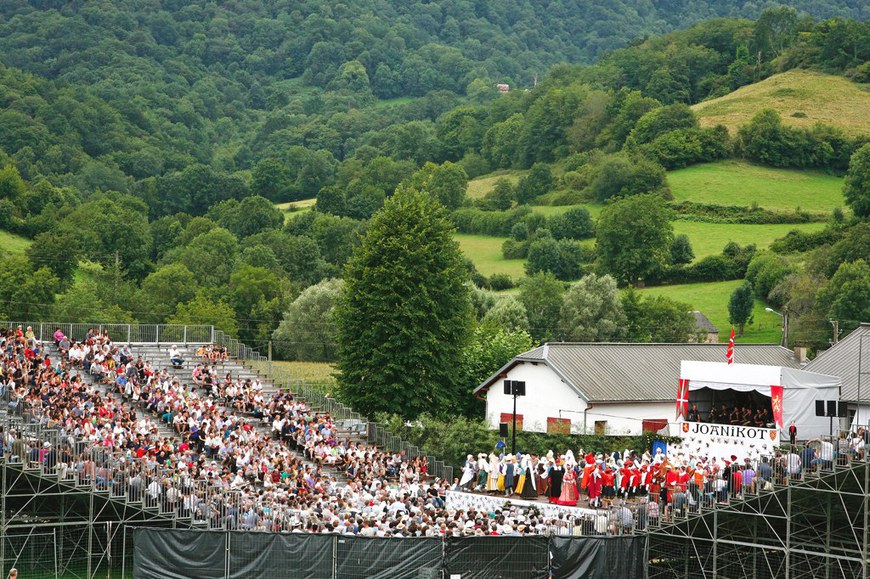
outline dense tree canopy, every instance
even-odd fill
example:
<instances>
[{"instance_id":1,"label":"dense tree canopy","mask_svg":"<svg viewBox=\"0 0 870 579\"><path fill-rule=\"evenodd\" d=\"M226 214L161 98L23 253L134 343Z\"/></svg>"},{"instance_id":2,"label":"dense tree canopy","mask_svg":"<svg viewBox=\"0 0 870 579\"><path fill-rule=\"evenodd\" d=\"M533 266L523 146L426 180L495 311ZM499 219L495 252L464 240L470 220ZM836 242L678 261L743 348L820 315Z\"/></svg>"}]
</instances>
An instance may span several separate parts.
<instances>
[{"instance_id":1,"label":"dense tree canopy","mask_svg":"<svg viewBox=\"0 0 870 579\"><path fill-rule=\"evenodd\" d=\"M428 194L403 188L375 215L361 244L347 265L344 291L337 310L338 338L341 370L340 387L343 398L362 412L395 411L406 417L415 417L424 412L448 412L462 395L459 379L460 355L469 335L471 318L466 275L461 254L441 205Z\"/></svg>"}]
</instances>

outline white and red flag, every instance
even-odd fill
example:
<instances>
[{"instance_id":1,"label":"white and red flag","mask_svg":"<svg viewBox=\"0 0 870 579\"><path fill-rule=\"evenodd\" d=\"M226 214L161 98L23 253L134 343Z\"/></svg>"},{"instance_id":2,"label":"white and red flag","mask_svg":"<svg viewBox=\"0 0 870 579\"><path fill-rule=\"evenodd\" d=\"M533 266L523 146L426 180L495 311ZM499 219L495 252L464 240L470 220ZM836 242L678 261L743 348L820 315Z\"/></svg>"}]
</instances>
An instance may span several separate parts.
<instances>
[{"instance_id":1,"label":"white and red flag","mask_svg":"<svg viewBox=\"0 0 870 579\"><path fill-rule=\"evenodd\" d=\"M685 417L688 413L689 391L689 379L679 379L676 401L676 421L681 417Z\"/></svg>"},{"instance_id":2,"label":"white and red flag","mask_svg":"<svg viewBox=\"0 0 870 579\"><path fill-rule=\"evenodd\" d=\"M733 326L732 328L729 341L728 346L726 350L727 363L731 365L734 361L734 342L735 332Z\"/></svg>"}]
</instances>

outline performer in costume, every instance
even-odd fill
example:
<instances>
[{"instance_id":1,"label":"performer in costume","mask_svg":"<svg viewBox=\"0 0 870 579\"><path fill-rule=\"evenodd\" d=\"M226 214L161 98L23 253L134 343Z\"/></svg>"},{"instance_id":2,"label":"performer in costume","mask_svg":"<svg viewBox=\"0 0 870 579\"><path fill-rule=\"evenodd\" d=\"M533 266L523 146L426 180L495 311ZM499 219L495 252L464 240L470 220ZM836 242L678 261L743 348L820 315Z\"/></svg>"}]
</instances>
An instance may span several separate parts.
<instances>
[{"instance_id":1,"label":"performer in costume","mask_svg":"<svg viewBox=\"0 0 870 579\"><path fill-rule=\"evenodd\" d=\"M562 481L565 474L565 471L561 463L561 459L556 459L555 465L550 468L548 479L549 483L548 494L548 501L552 503L558 503L562 488Z\"/></svg>"},{"instance_id":2,"label":"performer in costume","mask_svg":"<svg viewBox=\"0 0 870 579\"><path fill-rule=\"evenodd\" d=\"M589 506L595 508L600 508L601 504L601 497L603 490L603 475L602 471L603 467L603 461L599 461L597 464L593 465L593 468L589 475L587 483L587 487L589 499Z\"/></svg>"},{"instance_id":3,"label":"performer in costume","mask_svg":"<svg viewBox=\"0 0 870 579\"><path fill-rule=\"evenodd\" d=\"M545 458L543 458L538 461L536 469L536 488L538 495L546 495L548 488L548 480L549 470L553 464Z\"/></svg>"},{"instance_id":4,"label":"performer in costume","mask_svg":"<svg viewBox=\"0 0 870 579\"><path fill-rule=\"evenodd\" d=\"M485 489L487 484L489 465L486 454L481 452L478 456L478 471L479 473L477 490L481 491Z\"/></svg>"},{"instance_id":5,"label":"performer in costume","mask_svg":"<svg viewBox=\"0 0 870 579\"><path fill-rule=\"evenodd\" d=\"M514 493L516 466L516 457L509 455L506 458L504 469L504 488L506 496L509 496Z\"/></svg>"},{"instance_id":6,"label":"performer in costume","mask_svg":"<svg viewBox=\"0 0 870 579\"><path fill-rule=\"evenodd\" d=\"M499 462L498 458L494 453L490 453L489 458L488 477L486 483L486 490L489 492L498 492L499 466Z\"/></svg>"},{"instance_id":7,"label":"performer in costume","mask_svg":"<svg viewBox=\"0 0 870 579\"><path fill-rule=\"evenodd\" d=\"M562 486L558 504L565 506L576 506L578 498L578 493L576 485L577 478L574 469L575 468L567 467L563 477Z\"/></svg>"},{"instance_id":8,"label":"performer in costume","mask_svg":"<svg viewBox=\"0 0 870 579\"><path fill-rule=\"evenodd\" d=\"M520 457L516 464L516 475L515 494L521 495L527 480L527 472L524 466L524 458L521 453L517 452L517 457Z\"/></svg>"},{"instance_id":9,"label":"performer in costume","mask_svg":"<svg viewBox=\"0 0 870 579\"><path fill-rule=\"evenodd\" d=\"M524 455L522 463L522 466L526 474L525 484L522 488L520 492L522 498L531 499L537 498L538 492L536 488L537 487L536 464L532 457L528 455Z\"/></svg>"},{"instance_id":10,"label":"performer in costume","mask_svg":"<svg viewBox=\"0 0 870 579\"><path fill-rule=\"evenodd\" d=\"M473 455L469 454L462 470L463 474L459 484L460 488L467 490L470 489L475 475L475 468L476 464Z\"/></svg>"}]
</instances>

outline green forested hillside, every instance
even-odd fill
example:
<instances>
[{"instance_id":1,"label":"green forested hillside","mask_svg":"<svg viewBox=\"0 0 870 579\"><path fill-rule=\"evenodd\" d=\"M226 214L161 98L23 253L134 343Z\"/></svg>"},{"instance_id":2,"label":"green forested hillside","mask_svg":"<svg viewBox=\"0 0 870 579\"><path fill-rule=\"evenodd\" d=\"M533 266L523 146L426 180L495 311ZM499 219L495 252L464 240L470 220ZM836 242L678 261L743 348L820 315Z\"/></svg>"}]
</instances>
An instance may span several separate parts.
<instances>
[{"instance_id":1,"label":"green forested hillside","mask_svg":"<svg viewBox=\"0 0 870 579\"><path fill-rule=\"evenodd\" d=\"M666 171L725 159L843 175L867 137L828 126L791 127L774 111L763 110L735 130L701 124L689 105L727 94L784 70L819 68L862 90L870 77L870 31L862 3L799 4L817 17L844 15L859 18L817 20L781 5L764 9L741 2L462 2L404 3L388 0L348 4L252 1L227 3L174 1L28 2L0 2L0 230L19 236L11 256L0 258L0 313L18 318L211 322L262 346L294 303L320 282L339 276L373 216L399 187L428 191L447 208L467 247L480 246L494 262L499 256L490 239L502 238L501 259L512 267L510 277L468 272L477 285L508 289L526 275L550 273L569 283L588 273L612 274L621 283L663 284L741 279L759 249L744 239L721 248L722 235L693 253L679 233L707 241L698 224L776 225L779 234L798 224L804 232L772 246L784 256L781 270L796 274L804 263L815 262L821 288L854 252L831 258L807 254L848 239L853 213L832 211L832 194L818 211L804 204L705 203L669 187ZM591 243L622 202L649 195L653 206L667 204L659 222L689 223L660 235L676 247L657 251L657 262L629 271ZM488 191L465 192L470 177L496 175ZM316 198L316 205L287 215L274 205ZM721 15L760 18L708 20L665 35L654 35L703 17ZM776 305L790 299L793 288L769 295L776 284L758 295ZM534 339L566 337L552 319ZM276 337L279 344L304 344L328 337ZM325 314L310 325L329 328ZM89 275L75 275L86 261ZM288 347L281 355L302 356Z\"/></svg>"}]
</instances>

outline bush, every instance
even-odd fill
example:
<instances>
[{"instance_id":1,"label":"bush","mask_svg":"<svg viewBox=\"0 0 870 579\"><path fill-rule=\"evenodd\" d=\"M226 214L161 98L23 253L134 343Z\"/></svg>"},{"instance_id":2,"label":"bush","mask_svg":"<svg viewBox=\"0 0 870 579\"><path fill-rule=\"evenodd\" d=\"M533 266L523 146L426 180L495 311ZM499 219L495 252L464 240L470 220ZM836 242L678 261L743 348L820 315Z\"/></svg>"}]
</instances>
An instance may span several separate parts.
<instances>
[{"instance_id":1,"label":"bush","mask_svg":"<svg viewBox=\"0 0 870 579\"><path fill-rule=\"evenodd\" d=\"M577 207L571 209L560 215L555 215L547 220L547 226L552 233L554 238L559 239L570 239L579 240L594 237L595 233L595 227L588 210L584 207Z\"/></svg>"},{"instance_id":2,"label":"bush","mask_svg":"<svg viewBox=\"0 0 870 579\"><path fill-rule=\"evenodd\" d=\"M842 232L832 227L828 227L821 231L811 232L804 232L797 230L793 230L789 232L783 237L776 240L771 244L770 249L776 253L780 254L810 251L824 245L832 244L841 238Z\"/></svg>"},{"instance_id":3,"label":"bush","mask_svg":"<svg viewBox=\"0 0 870 579\"><path fill-rule=\"evenodd\" d=\"M532 213L531 209L525 205L508 211L501 212L491 211L485 211L478 208L464 207L458 209L451 213L450 218L459 231L463 233L499 236L508 236L513 226Z\"/></svg>"},{"instance_id":4,"label":"bush","mask_svg":"<svg viewBox=\"0 0 870 579\"><path fill-rule=\"evenodd\" d=\"M760 252L753 257L748 266L745 276L747 281L751 283L755 291L757 297L761 299L767 299L768 295L774 287L788 275L793 272L793 268L781 257L769 251Z\"/></svg>"},{"instance_id":5,"label":"bush","mask_svg":"<svg viewBox=\"0 0 870 579\"><path fill-rule=\"evenodd\" d=\"M545 237L534 240L529 246L526 267L526 274L531 275L541 272L552 272L557 279L564 281L576 279L580 277L583 271L581 265L582 251L579 243L566 239L556 240L551 237Z\"/></svg>"},{"instance_id":6,"label":"bush","mask_svg":"<svg viewBox=\"0 0 870 579\"><path fill-rule=\"evenodd\" d=\"M492 291L500 291L510 289L514 287L511 277L507 274L496 273L491 275L489 279L489 286Z\"/></svg>"},{"instance_id":7,"label":"bush","mask_svg":"<svg viewBox=\"0 0 870 579\"><path fill-rule=\"evenodd\" d=\"M602 164L591 186L591 190L596 199L601 202L617 197L625 197L648 193L659 193L668 199L672 199L668 188L664 169L656 163L641 157L633 158L621 154L609 157Z\"/></svg>"},{"instance_id":8,"label":"bush","mask_svg":"<svg viewBox=\"0 0 870 579\"><path fill-rule=\"evenodd\" d=\"M767 224L793 224L825 221L827 217L823 212L813 213L799 210L779 212L754 206L730 206L700 203L687 201L669 203L669 207L678 214L692 221L714 223Z\"/></svg>"},{"instance_id":9,"label":"bush","mask_svg":"<svg viewBox=\"0 0 870 579\"><path fill-rule=\"evenodd\" d=\"M713 161L727 157L730 152L730 145L727 129L721 125L710 129L704 129L696 128L675 130L656 137L652 142L641 146L638 150L646 156L668 169L682 168L692 164Z\"/></svg>"},{"instance_id":10,"label":"bush","mask_svg":"<svg viewBox=\"0 0 870 579\"><path fill-rule=\"evenodd\" d=\"M525 259L528 253L529 244L528 240L520 241L513 239L506 239L502 245L502 252L504 259Z\"/></svg>"}]
</instances>

